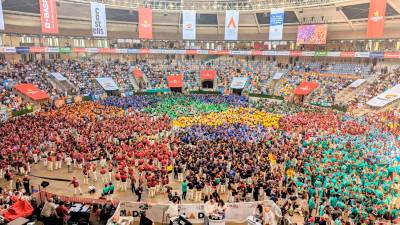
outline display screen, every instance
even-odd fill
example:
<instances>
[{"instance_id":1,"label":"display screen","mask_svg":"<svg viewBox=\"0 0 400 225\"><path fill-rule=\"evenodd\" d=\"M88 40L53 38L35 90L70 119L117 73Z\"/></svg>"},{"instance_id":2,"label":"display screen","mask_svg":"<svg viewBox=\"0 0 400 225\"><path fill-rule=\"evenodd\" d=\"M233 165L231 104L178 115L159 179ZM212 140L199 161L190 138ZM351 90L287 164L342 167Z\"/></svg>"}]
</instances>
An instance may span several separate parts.
<instances>
[{"instance_id":1,"label":"display screen","mask_svg":"<svg viewBox=\"0 0 400 225\"><path fill-rule=\"evenodd\" d=\"M297 42L297 44L326 44L327 34L327 25L323 24L319 25L302 25L298 27Z\"/></svg>"}]
</instances>

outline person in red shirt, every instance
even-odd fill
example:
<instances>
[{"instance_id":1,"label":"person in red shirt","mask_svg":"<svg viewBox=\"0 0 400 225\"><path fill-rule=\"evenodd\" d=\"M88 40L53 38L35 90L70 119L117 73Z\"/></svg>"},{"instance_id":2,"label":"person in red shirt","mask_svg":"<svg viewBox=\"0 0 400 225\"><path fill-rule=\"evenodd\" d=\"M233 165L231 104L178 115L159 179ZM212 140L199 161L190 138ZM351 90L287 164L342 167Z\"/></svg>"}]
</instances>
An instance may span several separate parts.
<instances>
[{"instance_id":1,"label":"person in red shirt","mask_svg":"<svg viewBox=\"0 0 400 225\"><path fill-rule=\"evenodd\" d=\"M107 171L103 166L100 171L100 175L103 183L108 183L106 174L107 172Z\"/></svg>"},{"instance_id":2,"label":"person in red shirt","mask_svg":"<svg viewBox=\"0 0 400 225\"><path fill-rule=\"evenodd\" d=\"M69 185L73 185L74 191L75 196L77 193L78 190L79 192L79 194L82 195L82 191L80 187L78 179L74 176Z\"/></svg>"},{"instance_id":3,"label":"person in red shirt","mask_svg":"<svg viewBox=\"0 0 400 225\"><path fill-rule=\"evenodd\" d=\"M91 166L93 178L94 181L97 182L97 166L94 162L94 164L91 164Z\"/></svg>"},{"instance_id":4,"label":"person in red shirt","mask_svg":"<svg viewBox=\"0 0 400 225\"><path fill-rule=\"evenodd\" d=\"M121 190L125 192L127 191L127 176L125 172L121 172L121 184L122 182L121 186Z\"/></svg>"},{"instance_id":5,"label":"person in red shirt","mask_svg":"<svg viewBox=\"0 0 400 225\"><path fill-rule=\"evenodd\" d=\"M118 190L121 186L121 176L118 171L115 175L116 185L116 190Z\"/></svg>"}]
</instances>

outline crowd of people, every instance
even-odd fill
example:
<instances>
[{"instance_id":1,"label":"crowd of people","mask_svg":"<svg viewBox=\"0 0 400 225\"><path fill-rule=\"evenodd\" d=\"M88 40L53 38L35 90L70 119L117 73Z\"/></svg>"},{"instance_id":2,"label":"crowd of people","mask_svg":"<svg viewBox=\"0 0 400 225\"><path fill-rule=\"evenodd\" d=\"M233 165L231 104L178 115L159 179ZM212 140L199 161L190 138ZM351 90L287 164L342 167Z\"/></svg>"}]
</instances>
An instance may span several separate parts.
<instances>
[{"instance_id":1,"label":"crowd of people","mask_svg":"<svg viewBox=\"0 0 400 225\"><path fill-rule=\"evenodd\" d=\"M398 168L395 153L398 149L399 140L395 113L370 115L362 118L355 118L342 113L314 106L303 106L264 101L251 102L248 98L236 96L174 95L136 96L124 98L111 97L97 102L85 102L43 112L4 123L0 126L1 172L7 181L10 190L20 183L15 177L31 173L33 163L40 163L34 167L44 167L50 172L62 170L65 166L82 172L80 176L73 177L71 184L74 189L69 195L83 193L81 186L96 187L103 186L100 198L117 198L119 194L130 190L137 195L137 200L150 199L160 195L173 195L171 189L178 189L184 200L198 202L211 197L230 202L273 200L280 206L284 215L300 214L306 223L315 220L332 221L337 224L349 222L364 223L384 219L394 221L398 216L398 208L392 204L398 196ZM391 121L392 125L387 125L386 121Z\"/></svg>"}]
</instances>

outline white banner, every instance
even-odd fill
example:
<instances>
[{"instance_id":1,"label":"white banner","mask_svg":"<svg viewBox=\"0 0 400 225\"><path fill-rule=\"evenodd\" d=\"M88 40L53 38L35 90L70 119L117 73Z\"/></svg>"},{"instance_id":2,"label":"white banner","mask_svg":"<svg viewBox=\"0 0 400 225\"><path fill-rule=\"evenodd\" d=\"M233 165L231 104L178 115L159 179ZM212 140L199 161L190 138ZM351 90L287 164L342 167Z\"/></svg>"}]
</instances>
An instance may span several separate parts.
<instances>
[{"instance_id":1,"label":"white banner","mask_svg":"<svg viewBox=\"0 0 400 225\"><path fill-rule=\"evenodd\" d=\"M341 52L328 52L327 55L329 57L340 57L341 56Z\"/></svg>"},{"instance_id":2,"label":"white banner","mask_svg":"<svg viewBox=\"0 0 400 225\"><path fill-rule=\"evenodd\" d=\"M400 83L392 88L384 92L368 101L367 104L374 107L382 107L399 99L400 97Z\"/></svg>"},{"instance_id":3,"label":"white banner","mask_svg":"<svg viewBox=\"0 0 400 225\"><path fill-rule=\"evenodd\" d=\"M95 37L107 37L107 31L106 16L105 5L100 3L95 2L91 2L91 7L92 27L92 35Z\"/></svg>"},{"instance_id":4,"label":"white banner","mask_svg":"<svg viewBox=\"0 0 400 225\"><path fill-rule=\"evenodd\" d=\"M186 40L195 40L196 38L196 11L192 10L183 10L182 21L182 29L183 39Z\"/></svg>"},{"instance_id":5,"label":"white banner","mask_svg":"<svg viewBox=\"0 0 400 225\"><path fill-rule=\"evenodd\" d=\"M225 27L225 40L236 40L238 39L239 17L239 11L235 10L226 10Z\"/></svg>"},{"instance_id":6,"label":"white banner","mask_svg":"<svg viewBox=\"0 0 400 225\"><path fill-rule=\"evenodd\" d=\"M355 52L355 57L360 58L369 58L370 56L370 52Z\"/></svg>"},{"instance_id":7,"label":"white banner","mask_svg":"<svg viewBox=\"0 0 400 225\"><path fill-rule=\"evenodd\" d=\"M5 29L4 22L4 18L3 13L2 2L4 1L1 1L0 4L0 30L4 30Z\"/></svg>"},{"instance_id":8,"label":"white banner","mask_svg":"<svg viewBox=\"0 0 400 225\"><path fill-rule=\"evenodd\" d=\"M357 80L350 84L349 87L352 88L356 88L363 84L366 80L367 79L357 79Z\"/></svg>"},{"instance_id":9,"label":"white banner","mask_svg":"<svg viewBox=\"0 0 400 225\"><path fill-rule=\"evenodd\" d=\"M284 16L284 9L280 8L282 9L275 9L271 10L270 19L269 36L269 40L282 40L283 36Z\"/></svg>"},{"instance_id":10,"label":"white banner","mask_svg":"<svg viewBox=\"0 0 400 225\"><path fill-rule=\"evenodd\" d=\"M140 203L135 202L121 202L116 211L114 215L120 216L122 221L125 218L133 219L133 221L140 221L140 212L145 212L146 216L155 223L166 223L167 221L165 213L169 206L169 204ZM277 218L282 217L281 211L277 205L273 201L267 200L268 201L253 202L231 203L226 203L226 211L225 220L228 222L241 223L245 223L248 217L253 215L254 211L258 204L262 204L265 208L266 207L270 208ZM204 221L204 204L181 204L178 206L180 215L185 215L188 220L192 223L197 224L202 224Z\"/></svg>"}]
</instances>

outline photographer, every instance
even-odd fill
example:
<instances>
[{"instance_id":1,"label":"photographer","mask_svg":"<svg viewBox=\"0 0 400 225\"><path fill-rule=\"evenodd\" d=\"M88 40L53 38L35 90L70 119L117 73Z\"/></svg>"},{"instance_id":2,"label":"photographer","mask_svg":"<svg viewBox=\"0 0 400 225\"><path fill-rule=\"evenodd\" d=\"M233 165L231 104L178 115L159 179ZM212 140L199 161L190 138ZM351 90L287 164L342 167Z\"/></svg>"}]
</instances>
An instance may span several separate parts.
<instances>
[{"instance_id":1,"label":"photographer","mask_svg":"<svg viewBox=\"0 0 400 225\"><path fill-rule=\"evenodd\" d=\"M177 222L179 217L179 213L178 202L176 198L174 198L172 199L172 203L169 207L166 212L166 216L168 220L169 218L169 224L171 225L175 223L173 222Z\"/></svg>"}]
</instances>

